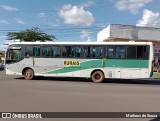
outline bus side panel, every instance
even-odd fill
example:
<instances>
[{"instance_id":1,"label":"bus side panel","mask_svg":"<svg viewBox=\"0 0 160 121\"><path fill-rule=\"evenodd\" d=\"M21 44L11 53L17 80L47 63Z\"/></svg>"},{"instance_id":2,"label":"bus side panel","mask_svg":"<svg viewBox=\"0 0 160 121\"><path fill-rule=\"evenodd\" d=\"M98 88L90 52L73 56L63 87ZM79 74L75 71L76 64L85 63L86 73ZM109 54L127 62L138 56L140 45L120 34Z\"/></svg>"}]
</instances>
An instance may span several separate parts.
<instances>
[{"instance_id":1,"label":"bus side panel","mask_svg":"<svg viewBox=\"0 0 160 121\"><path fill-rule=\"evenodd\" d=\"M149 78L150 76L150 68L145 68L141 69L141 78ZM149 65L150 65L150 64L149 63Z\"/></svg>"},{"instance_id":2,"label":"bus side panel","mask_svg":"<svg viewBox=\"0 0 160 121\"><path fill-rule=\"evenodd\" d=\"M66 71L62 70L63 66L63 59L55 58L35 58L34 61L34 68L37 67L39 68L36 70L35 71L35 75L40 76L66 76L65 72Z\"/></svg>"},{"instance_id":3,"label":"bus side panel","mask_svg":"<svg viewBox=\"0 0 160 121\"><path fill-rule=\"evenodd\" d=\"M136 60L132 59L134 60L124 59L106 59L106 61L105 65L107 74L106 73L108 79L109 78L132 78L130 79L135 78L149 78L149 60Z\"/></svg>"},{"instance_id":4,"label":"bus side panel","mask_svg":"<svg viewBox=\"0 0 160 121\"><path fill-rule=\"evenodd\" d=\"M121 72L121 78L132 78L130 79L135 78L140 78L141 76L141 69L122 69Z\"/></svg>"},{"instance_id":5,"label":"bus side panel","mask_svg":"<svg viewBox=\"0 0 160 121\"><path fill-rule=\"evenodd\" d=\"M13 63L5 65L5 70L6 74L11 75L22 75L22 70L21 72L22 68L22 65L21 67L22 63L20 62L16 62L18 63Z\"/></svg>"}]
</instances>

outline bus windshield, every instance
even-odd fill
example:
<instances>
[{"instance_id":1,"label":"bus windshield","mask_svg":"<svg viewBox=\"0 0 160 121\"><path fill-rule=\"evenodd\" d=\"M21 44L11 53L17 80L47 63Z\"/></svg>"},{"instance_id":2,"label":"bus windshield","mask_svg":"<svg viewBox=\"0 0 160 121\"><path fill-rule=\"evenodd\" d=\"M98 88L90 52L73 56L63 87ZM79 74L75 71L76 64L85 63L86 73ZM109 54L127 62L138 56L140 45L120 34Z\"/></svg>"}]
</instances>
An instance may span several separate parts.
<instances>
[{"instance_id":1,"label":"bus windshield","mask_svg":"<svg viewBox=\"0 0 160 121\"><path fill-rule=\"evenodd\" d=\"M7 52L6 59L6 63L9 63L18 62L20 59L21 58L20 49L9 49Z\"/></svg>"}]
</instances>

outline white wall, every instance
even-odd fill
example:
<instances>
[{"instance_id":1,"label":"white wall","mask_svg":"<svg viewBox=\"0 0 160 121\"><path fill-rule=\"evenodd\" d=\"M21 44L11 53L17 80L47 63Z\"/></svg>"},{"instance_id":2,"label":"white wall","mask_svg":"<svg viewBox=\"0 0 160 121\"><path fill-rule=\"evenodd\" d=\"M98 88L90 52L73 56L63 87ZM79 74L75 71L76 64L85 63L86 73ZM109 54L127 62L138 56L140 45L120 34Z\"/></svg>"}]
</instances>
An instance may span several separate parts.
<instances>
[{"instance_id":1,"label":"white wall","mask_svg":"<svg viewBox=\"0 0 160 121\"><path fill-rule=\"evenodd\" d=\"M97 34L97 41L101 42L106 39L110 37L110 25L108 26L101 31Z\"/></svg>"},{"instance_id":2,"label":"white wall","mask_svg":"<svg viewBox=\"0 0 160 121\"><path fill-rule=\"evenodd\" d=\"M151 41L150 40L154 41L155 39L155 41L160 40L160 29L156 28L148 27L140 27L128 25L113 25L115 24L111 25L111 37L115 38L119 38L134 39L143 40L147 40Z\"/></svg>"}]
</instances>

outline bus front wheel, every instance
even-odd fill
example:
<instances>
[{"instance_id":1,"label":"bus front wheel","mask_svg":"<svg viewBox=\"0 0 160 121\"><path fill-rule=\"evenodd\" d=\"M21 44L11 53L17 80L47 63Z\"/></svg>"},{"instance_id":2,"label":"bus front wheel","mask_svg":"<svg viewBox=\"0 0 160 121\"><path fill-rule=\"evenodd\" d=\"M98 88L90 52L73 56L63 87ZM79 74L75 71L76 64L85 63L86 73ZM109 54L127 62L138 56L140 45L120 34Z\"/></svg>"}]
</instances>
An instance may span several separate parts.
<instances>
[{"instance_id":1,"label":"bus front wheel","mask_svg":"<svg viewBox=\"0 0 160 121\"><path fill-rule=\"evenodd\" d=\"M91 76L93 82L97 83L101 83L104 79L104 75L102 71L97 71L93 72L93 74Z\"/></svg>"},{"instance_id":2,"label":"bus front wheel","mask_svg":"<svg viewBox=\"0 0 160 121\"><path fill-rule=\"evenodd\" d=\"M32 80L34 77L34 73L32 69L26 69L24 73L24 76L26 80Z\"/></svg>"}]
</instances>

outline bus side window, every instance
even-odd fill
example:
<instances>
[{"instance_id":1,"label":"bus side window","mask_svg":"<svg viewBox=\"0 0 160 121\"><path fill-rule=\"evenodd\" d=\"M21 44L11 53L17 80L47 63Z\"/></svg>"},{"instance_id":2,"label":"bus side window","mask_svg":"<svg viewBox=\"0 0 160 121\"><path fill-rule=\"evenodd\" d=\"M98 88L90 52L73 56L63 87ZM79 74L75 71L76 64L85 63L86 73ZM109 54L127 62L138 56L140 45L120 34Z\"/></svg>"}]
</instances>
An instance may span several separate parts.
<instances>
[{"instance_id":1,"label":"bus side window","mask_svg":"<svg viewBox=\"0 0 160 121\"><path fill-rule=\"evenodd\" d=\"M138 46L133 46L129 45L128 47L127 45L127 59L136 59L136 47Z\"/></svg>"},{"instance_id":2,"label":"bus side window","mask_svg":"<svg viewBox=\"0 0 160 121\"><path fill-rule=\"evenodd\" d=\"M81 50L80 46L72 46L71 52L72 50L71 54L72 52L72 57L80 57L81 51Z\"/></svg>"},{"instance_id":3,"label":"bus side window","mask_svg":"<svg viewBox=\"0 0 160 121\"><path fill-rule=\"evenodd\" d=\"M67 57L67 50L65 46L62 46L62 57Z\"/></svg>"},{"instance_id":4,"label":"bus side window","mask_svg":"<svg viewBox=\"0 0 160 121\"><path fill-rule=\"evenodd\" d=\"M40 57L40 46L34 46L33 49L33 53L34 57Z\"/></svg>"},{"instance_id":5,"label":"bus side window","mask_svg":"<svg viewBox=\"0 0 160 121\"><path fill-rule=\"evenodd\" d=\"M93 58L101 58L102 56L102 46L93 46L91 50L91 54Z\"/></svg>"},{"instance_id":6,"label":"bus side window","mask_svg":"<svg viewBox=\"0 0 160 121\"><path fill-rule=\"evenodd\" d=\"M54 48L56 48L55 56L57 57L60 57L61 53L61 50L59 46L58 46Z\"/></svg>"},{"instance_id":7,"label":"bus side window","mask_svg":"<svg viewBox=\"0 0 160 121\"><path fill-rule=\"evenodd\" d=\"M114 58L114 46L109 46L105 48L105 57L108 58Z\"/></svg>"},{"instance_id":8,"label":"bus side window","mask_svg":"<svg viewBox=\"0 0 160 121\"><path fill-rule=\"evenodd\" d=\"M116 46L115 49L115 58L125 58L125 47L123 46Z\"/></svg>"},{"instance_id":9,"label":"bus side window","mask_svg":"<svg viewBox=\"0 0 160 121\"><path fill-rule=\"evenodd\" d=\"M51 52L51 56L54 57L60 57L60 47L58 46L53 46L51 50L53 50ZM64 52L63 54L65 55Z\"/></svg>"},{"instance_id":10,"label":"bus side window","mask_svg":"<svg viewBox=\"0 0 160 121\"><path fill-rule=\"evenodd\" d=\"M143 59L147 58L146 53L147 55L147 50L146 46L137 46L137 58L139 58Z\"/></svg>"},{"instance_id":11,"label":"bus side window","mask_svg":"<svg viewBox=\"0 0 160 121\"><path fill-rule=\"evenodd\" d=\"M69 57L69 58L73 58L73 56L76 56L76 53L74 53L75 55L73 55L73 53L72 53L72 48L73 46L68 45L68 46L63 46L63 48L62 48L62 55L63 57ZM77 52L75 51L75 52Z\"/></svg>"},{"instance_id":12,"label":"bus side window","mask_svg":"<svg viewBox=\"0 0 160 121\"><path fill-rule=\"evenodd\" d=\"M83 53L82 53L84 58L89 57L90 57L90 46L83 46Z\"/></svg>"},{"instance_id":13,"label":"bus side window","mask_svg":"<svg viewBox=\"0 0 160 121\"><path fill-rule=\"evenodd\" d=\"M32 57L33 55L33 46L26 46L25 55L27 57Z\"/></svg>"},{"instance_id":14,"label":"bus side window","mask_svg":"<svg viewBox=\"0 0 160 121\"><path fill-rule=\"evenodd\" d=\"M50 57L51 53L51 47L47 46L43 46L42 49L42 57Z\"/></svg>"}]
</instances>

